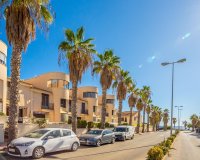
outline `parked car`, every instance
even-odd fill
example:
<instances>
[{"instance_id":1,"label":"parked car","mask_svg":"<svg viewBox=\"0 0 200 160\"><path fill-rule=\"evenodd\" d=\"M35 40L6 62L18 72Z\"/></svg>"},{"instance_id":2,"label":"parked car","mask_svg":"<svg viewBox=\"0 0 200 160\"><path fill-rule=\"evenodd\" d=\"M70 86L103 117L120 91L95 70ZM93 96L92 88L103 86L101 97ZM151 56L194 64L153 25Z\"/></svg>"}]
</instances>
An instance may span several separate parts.
<instances>
[{"instance_id":1,"label":"parked car","mask_svg":"<svg viewBox=\"0 0 200 160\"><path fill-rule=\"evenodd\" d=\"M79 137L80 143L80 144L85 145L94 145L98 147L102 144L109 143L115 143L115 136L113 132L113 131L105 129L94 129L89 131L85 134L84 134Z\"/></svg>"},{"instance_id":2,"label":"parked car","mask_svg":"<svg viewBox=\"0 0 200 160\"><path fill-rule=\"evenodd\" d=\"M132 126L118 126L116 127L115 127L113 131L115 135L116 139L117 140L121 140L125 141L127 139L132 139L134 138L135 128Z\"/></svg>"},{"instance_id":3,"label":"parked car","mask_svg":"<svg viewBox=\"0 0 200 160\"><path fill-rule=\"evenodd\" d=\"M44 154L47 153L64 150L69 150L76 151L80 145L79 140L73 131L69 129L57 128L43 128L45 129L40 129L33 132L29 133L22 137L13 140L8 146L8 154L13 156L22 157L28 157L32 156L32 157L37 159L43 157Z\"/></svg>"}]
</instances>

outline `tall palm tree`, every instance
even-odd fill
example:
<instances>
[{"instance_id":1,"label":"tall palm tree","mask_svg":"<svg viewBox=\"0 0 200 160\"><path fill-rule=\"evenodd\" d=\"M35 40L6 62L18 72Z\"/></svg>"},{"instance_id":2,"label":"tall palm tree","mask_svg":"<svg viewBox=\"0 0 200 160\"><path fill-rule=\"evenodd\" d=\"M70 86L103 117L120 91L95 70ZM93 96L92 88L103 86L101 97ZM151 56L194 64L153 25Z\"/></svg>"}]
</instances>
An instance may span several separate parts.
<instances>
[{"instance_id":1,"label":"tall palm tree","mask_svg":"<svg viewBox=\"0 0 200 160\"><path fill-rule=\"evenodd\" d=\"M168 130L167 129L167 125L169 120L169 110L167 109L166 108L163 112L163 117L164 127L164 131Z\"/></svg>"},{"instance_id":2,"label":"tall palm tree","mask_svg":"<svg viewBox=\"0 0 200 160\"><path fill-rule=\"evenodd\" d=\"M161 120L161 115L162 111L161 113L161 108L157 107L159 106L154 106L154 104L151 109L152 111L151 112L151 116L150 120L153 127L153 131L156 131L158 128L158 126Z\"/></svg>"},{"instance_id":3,"label":"tall palm tree","mask_svg":"<svg viewBox=\"0 0 200 160\"><path fill-rule=\"evenodd\" d=\"M141 98L139 98L137 102L136 109L137 107L138 113L138 117L137 124L137 128L136 132L139 133L140 131L140 125L141 121L140 123L141 117L141 112L143 108L144 104Z\"/></svg>"},{"instance_id":4,"label":"tall palm tree","mask_svg":"<svg viewBox=\"0 0 200 160\"><path fill-rule=\"evenodd\" d=\"M93 74L100 74L100 82L102 89L102 105L101 124L101 128L105 128L106 107L106 99L107 91L111 86L113 81L116 77L117 70L119 69L120 59L119 57L115 56L112 50L107 50L103 53L105 54L99 54L96 56L100 59L94 62Z\"/></svg>"},{"instance_id":5,"label":"tall palm tree","mask_svg":"<svg viewBox=\"0 0 200 160\"><path fill-rule=\"evenodd\" d=\"M93 61L93 54L97 52L94 49L94 44L92 44L93 39L91 38L85 40L84 37L84 28L80 27L75 34L72 30L68 29L65 30L65 34L66 40L60 43L59 47L58 47L61 52L59 52L59 62L60 64L61 60L65 61L68 61L68 64L70 79L72 83L72 129L76 134L77 122L77 90L78 82L80 82L82 78L83 73L92 65Z\"/></svg>"},{"instance_id":6,"label":"tall palm tree","mask_svg":"<svg viewBox=\"0 0 200 160\"><path fill-rule=\"evenodd\" d=\"M145 127L145 117L146 107L151 94L151 90L149 86L143 86L143 88L141 90L141 97L144 103L143 112L143 120L142 129L142 133L144 133Z\"/></svg>"},{"instance_id":7,"label":"tall palm tree","mask_svg":"<svg viewBox=\"0 0 200 160\"><path fill-rule=\"evenodd\" d=\"M129 75L129 72L127 71L125 71L122 69L121 68L118 74L117 78L113 84L113 88L116 88L117 90L117 98L119 102L118 117L118 125L122 124L121 123L121 120L122 106L123 108L122 104L123 100L125 100L127 92L129 87L131 87L131 86L133 82L132 83L132 79Z\"/></svg>"},{"instance_id":8,"label":"tall palm tree","mask_svg":"<svg viewBox=\"0 0 200 160\"><path fill-rule=\"evenodd\" d=\"M130 97L129 95L128 100L128 102L130 110L130 112L129 125L132 125L132 121L133 111L133 107L135 107L138 99L138 93L139 95L138 90L134 84L133 83L132 87L129 88Z\"/></svg>"},{"instance_id":9,"label":"tall palm tree","mask_svg":"<svg viewBox=\"0 0 200 160\"><path fill-rule=\"evenodd\" d=\"M172 120L174 125L174 130L175 128L175 124L176 126L177 119L174 117Z\"/></svg>"},{"instance_id":10,"label":"tall palm tree","mask_svg":"<svg viewBox=\"0 0 200 160\"><path fill-rule=\"evenodd\" d=\"M50 11L50 7L49 0L42 0L38 1L30 0L0 0L0 8L3 13L5 17L6 25L6 33L9 44L12 46L11 69L10 101L9 112L9 130L8 134L9 138L9 142L17 137L17 125L18 103L19 91L20 71L22 56L22 52L25 52L30 42L35 38L36 34L36 24L40 28L44 29L48 29L49 24L53 21L52 13L51 15Z\"/></svg>"},{"instance_id":11,"label":"tall palm tree","mask_svg":"<svg viewBox=\"0 0 200 160\"><path fill-rule=\"evenodd\" d=\"M193 132L195 128L198 121L198 116L195 114L193 114L190 118L190 119L192 123L192 130Z\"/></svg>"},{"instance_id":12,"label":"tall palm tree","mask_svg":"<svg viewBox=\"0 0 200 160\"><path fill-rule=\"evenodd\" d=\"M163 117L162 110L159 106L158 108L158 121L156 126L156 130L159 130L160 124L162 120Z\"/></svg>"},{"instance_id":13,"label":"tall palm tree","mask_svg":"<svg viewBox=\"0 0 200 160\"><path fill-rule=\"evenodd\" d=\"M151 109L152 103L151 105L152 101L150 98L147 103L146 111L147 115L147 132L149 132L150 118Z\"/></svg>"},{"instance_id":14,"label":"tall palm tree","mask_svg":"<svg viewBox=\"0 0 200 160\"><path fill-rule=\"evenodd\" d=\"M183 124L186 131L187 125L188 124L186 120L184 122L183 120Z\"/></svg>"}]
</instances>

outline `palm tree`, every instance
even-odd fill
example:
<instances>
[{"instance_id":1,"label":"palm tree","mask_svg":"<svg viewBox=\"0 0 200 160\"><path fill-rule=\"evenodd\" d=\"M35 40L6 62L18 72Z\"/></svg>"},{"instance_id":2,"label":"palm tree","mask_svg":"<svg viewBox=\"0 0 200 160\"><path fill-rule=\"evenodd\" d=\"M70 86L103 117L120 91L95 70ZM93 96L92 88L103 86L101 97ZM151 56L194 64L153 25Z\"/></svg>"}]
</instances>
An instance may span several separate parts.
<instances>
[{"instance_id":1,"label":"palm tree","mask_svg":"<svg viewBox=\"0 0 200 160\"><path fill-rule=\"evenodd\" d=\"M72 129L76 134L77 122L77 90L78 82L80 82L82 78L83 73L92 65L93 61L93 54L97 52L94 49L94 45L91 43L93 39L91 38L84 40L84 28L80 27L75 34L72 30L68 29L65 30L65 34L66 40L60 43L59 47L58 47L61 52L59 52L59 65L61 61L61 60L68 61L68 64L70 79L72 83Z\"/></svg>"},{"instance_id":2,"label":"palm tree","mask_svg":"<svg viewBox=\"0 0 200 160\"><path fill-rule=\"evenodd\" d=\"M158 121L156 126L156 130L159 130L160 124L160 123L162 120L162 115L163 117L162 112L162 110L159 106L158 109Z\"/></svg>"},{"instance_id":3,"label":"palm tree","mask_svg":"<svg viewBox=\"0 0 200 160\"><path fill-rule=\"evenodd\" d=\"M115 56L112 50L107 50L103 53L105 54L99 54L97 55L99 59L99 60L94 62L93 74L100 74L100 82L102 89L102 106L101 123L101 128L105 128L105 124L106 110L106 98L107 90L111 87L112 83L116 76L117 71L119 68L120 61L119 57Z\"/></svg>"},{"instance_id":4,"label":"palm tree","mask_svg":"<svg viewBox=\"0 0 200 160\"><path fill-rule=\"evenodd\" d=\"M153 131L156 131L158 128L158 126L161 120L161 112L162 114L161 108L160 108L157 106L152 105L151 111L152 109L151 114L150 120L153 127Z\"/></svg>"},{"instance_id":5,"label":"palm tree","mask_svg":"<svg viewBox=\"0 0 200 160\"><path fill-rule=\"evenodd\" d=\"M168 130L167 129L167 125L169 120L169 110L167 109L166 108L163 112L163 117L164 127L164 131Z\"/></svg>"},{"instance_id":6,"label":"palm tree","mask_svg":"<svg viewBox=\"0 0 200 160\"><path fill-rule=\"evenodd\" d=\"M196 127L196 125L198 121L198 116L195 114L193 114L190 118L190 119L192 123L192 130L193 132Z\"/></svg>"},{"instance_id":7,"label":"palm tree","mask_svg":"<svg viewBox=\"0 0 200 160\"><path fill-rule=\"evenodd\" d=\"M152 101L150 98L147 103L146 111L147 115L147 132L149 132L149 124L150 126L149 122L150 124L150 119L151 107L152 103L151 105Z\"/></svg>"},{"instance_id":8,"label":"palm tree","mask_svg":"<svg viewBox=\"0 0 200 160\"><path fill-rule=\"evenodd\" d=\"M174 117L172 120L174 125L174 129L175 129L175 125L177 121L178 120Z\"/></svg>"},{"instance_id":9,"label":"palm tree","mask_svg":"<svg viewBox=\"0 0 200 160\"><path fill-rule=\"evenodd\" d=\"M117 78L113 84L113 88L116 88L117 90L117 98L119 102L118 117L118 125L122 124L121 123L121 120L122 106L123 108L122 104L123 100L125 100L127 92L129 87L131 87L132 83L133 83L132 78L129 76L129 72L127 71L125 71L121 69L120 70L118 74Z\"/></svg>"},{"instance_id":10,"label":"palm tree","mask_svg":"<svg viewBox=\"0 0 200 160\"><path fill-rule=\"evenodd\" d=\"M135 107L138 99L138 93L139 95L138 90L137 88L136 88L134 84L133 83L132 87L129 88L129 91L130 95L128 99L128 103L130 108L130 112L129 125L132 125L132 119L133 111L133 107Z\"/></svg>"},{"instance_id":11,"label":"palm tree","mask_svg":"<svg viewBox=\"0 0 200 160\"><path fill-rule=\"evenodd\" d=\"M143 112L143 120L142 129L142 133L144 133L145 127L145 117L146 107L151 94L151 91L149 86L143 86L143 88L141 90L141 97L144 103Z\"/></svg>"},{"instance_id":12,"label":"palm tree","mask_svg":"<svg viewBox=\"0 0 200 160\"><path fill-rule=\"evenodd\" d=\"M137 107L138 113L138 117L137 124L137 128L136 132L139 133L140 131L140 121L141 117L140 119L141 115L141 112L143 108L144 104L141 98L139 98L137 102L136 109Z\"/></svg>"},{"instance_id":13,"label":"palm tree","mask_svg":"<svg viewBox=\"0 0 200 160\"><path fill-rule=\"evenodd\" d=\"M184 122L183 120L183 124L186 131L187 128L187 121L185 120Z\"/></svg>"},{"instance_id":14,"label":"palm tree","mask_svg":"<svg viewBox=\"0 0 200 160\"><path fill-rule=\"evenodd\" d=\"M9 44L12 46L11 69L11 79L10 90L13 92L10 92L10 96L9 117L9 130L8 134L9 138L9 142L17 137L17 125L18 103L19 91L20 71L22 56L22 52L25 52L29 44L35 37L36 25L40 28L44 29L48 29L49 24L53 21L52 13L51 15L50 11L50 7L49 0L42 0L38 1L28 0L1 0L0 3L1 10L5 16L6 24L6 33Z\"/></svg>"}]
</instances>

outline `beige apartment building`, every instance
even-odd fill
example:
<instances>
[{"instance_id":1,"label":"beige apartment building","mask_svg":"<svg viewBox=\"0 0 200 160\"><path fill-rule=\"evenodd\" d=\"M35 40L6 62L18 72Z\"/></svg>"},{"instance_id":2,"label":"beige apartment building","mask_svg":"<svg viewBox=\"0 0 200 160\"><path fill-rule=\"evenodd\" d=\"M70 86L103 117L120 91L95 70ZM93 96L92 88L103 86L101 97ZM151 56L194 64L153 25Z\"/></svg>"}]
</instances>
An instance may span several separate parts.
<instances>
[{"instance_id":1,"label":"beige apartment building","mask_svg":"<svg viewBox=\"0 0 200 160\"><path fill-rule=\"evenodd\" d=\"M128 123L129 125L130 117L130 111L126 111L122 112L122 125L124 123ZM137 126L138 113L139 112L133 111L132 116L132 124L133 126ZM141 115L140 117L140 121L142 124L142 119L143 119Z\"/></svg>"},{"instance_id":2,"label":"beige apartment building","mask_svg":"<svg viewBox=\"0 0 200 160\"><path fill-rule=\"evenodd\" d=\"M19 122L23 123L30 122L31 118L46 118L50 122L65 122L71 119L71 90L69 87L69 75L61 72L50 72L28 79L20 81L19 92L19 101L18 105L19 107L18 112ZM102 97L98 95L98 88L94 86L86 86L78 88L78 94L77 113L78 119L96 122L100 122L101 118L101 99ZM6 59L7 53L7 46L0 40L0 111L8 115L9 113L9 95L10 79L7 75ZM107 95L107 103L106 110L107 112L106 117L106 121L110 123L116 124L117 118L115 106L115 99L114 95Z\"/></svg>"}]
</instances>

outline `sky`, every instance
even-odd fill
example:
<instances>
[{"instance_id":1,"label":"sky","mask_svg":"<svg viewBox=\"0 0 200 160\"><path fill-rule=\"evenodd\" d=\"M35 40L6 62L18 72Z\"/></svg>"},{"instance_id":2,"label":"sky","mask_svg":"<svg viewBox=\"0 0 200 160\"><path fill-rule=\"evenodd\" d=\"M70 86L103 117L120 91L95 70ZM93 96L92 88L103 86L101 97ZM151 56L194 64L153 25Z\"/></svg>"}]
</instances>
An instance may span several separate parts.
<instances>
[{"instance_id":1,"label":"sky","mask_svg":"<svg viewBox=\"0 0 200 160\"><path fill-rule=\"evenodd\" d=\"M128 70L140 89L143 85L148 85L151 87L153 104L165 109L167 107L170 111L171 101L171 66L162 67L160 64L166 62L176 61L182 58L186 58L188 62L181 64L175 64L174 95L174 106L184 106L181 115L181 121L186 120L194 113L200 116L200 108L199 104L200 96L200 71L197 69L200 69L200 0L195 0L191 1L187 0L153 0L149 1L145 0L64 0L60 1L56 0L52 0L51 4L56 15L54 22L51 26L48 33L44 34L41 30L37 29L37 38L28 46L28 50L23 55L21 70L21 79L25 79L39 75L46 72L59 71L68 73L67 66L59 66L57 61L58 57L58 46L60 42L64 40L64 30L69 28L75 31L82 25L85 29L85 38L95 37L96 50L101 54L107 49L113 49L114 53L121 58L121 65L123 69ZM99 87L99 92L101 95L101 89L98 76L91 77L91 70L88 70L84 75L80 86L88 86L94 85ZM5 31L5 22L1 18L0 25L0 39L8 44ZM12 49L9 45L8 52L8 73L10 76L10 67L9 67ZM123 110L130 110L126 100L123 104ZM174 116L177 117L177 110L175 107ZM112 89L108 92L112 94ZM116 107L119 105L116 102Z\"/></svg>"}]
</instances>

